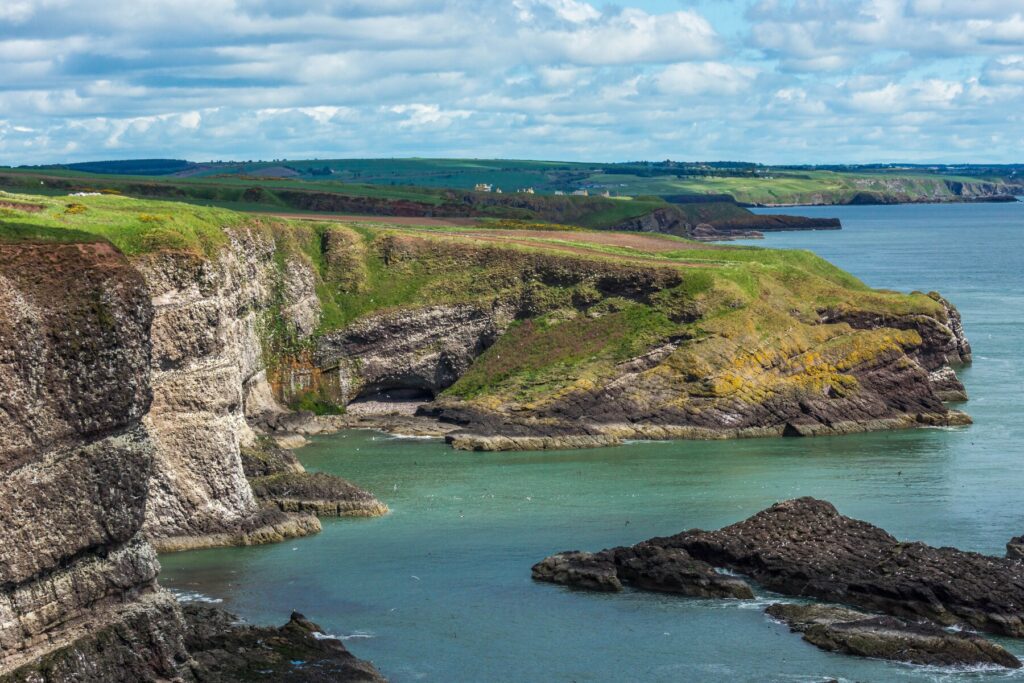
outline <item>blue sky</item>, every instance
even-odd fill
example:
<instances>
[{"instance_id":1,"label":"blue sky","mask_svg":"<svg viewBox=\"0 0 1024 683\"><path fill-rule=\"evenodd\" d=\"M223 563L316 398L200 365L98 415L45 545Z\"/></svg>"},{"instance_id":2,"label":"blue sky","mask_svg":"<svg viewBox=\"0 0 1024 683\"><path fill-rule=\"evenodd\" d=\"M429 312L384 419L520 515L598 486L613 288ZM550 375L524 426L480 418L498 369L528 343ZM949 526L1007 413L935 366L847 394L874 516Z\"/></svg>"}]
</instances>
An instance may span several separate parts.
<instances>
[{"instance_id":1,"label":"blue sky","mask_svg":"<svg viewBox=\"0 0 1024 683\"><path fill-rule=\"evenodd\" d=\"M0 0L0 165L157 156L194 159L425 156L606 160L664 159L701 160L736 159L778 163L905 161L1024 162L1024 0L622 0L616 4L575 0L310 0Z\"/></svg>"}]
</instances>

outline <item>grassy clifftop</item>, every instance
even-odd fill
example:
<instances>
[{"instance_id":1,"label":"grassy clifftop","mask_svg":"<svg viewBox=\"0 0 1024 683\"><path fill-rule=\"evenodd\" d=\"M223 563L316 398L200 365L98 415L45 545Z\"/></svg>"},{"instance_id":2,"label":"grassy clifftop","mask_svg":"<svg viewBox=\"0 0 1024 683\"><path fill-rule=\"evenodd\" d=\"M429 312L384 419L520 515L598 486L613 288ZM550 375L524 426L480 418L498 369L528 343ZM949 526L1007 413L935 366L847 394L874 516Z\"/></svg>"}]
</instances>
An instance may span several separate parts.
<instances>
[{"instance_id":1,"label":"grassy clifftop","mask_svg":"<svg viewBox=\"0 0 1024 683\"><path fill-rule=\"evenodd\" d=\"M664 235L544 229L514 221L482 226L412 226L257 218L224 210L116 197L31 198L4 194L0 198L0 239L21 240L32 234L105 237L130 255L157 250L183 250L210 258L228 242L232 228L259 229L276 242L282 269L296 255L313 268L322 312L319 330L298 349L279 338L269 347L274 354L315 353L319 340L338 336L355 324L371 330L376 319L400 320L407 311L469 306L492 315L499 334L491 341L472 341L471 363L439 391L441 409L523 417L549 425L607 413L608 423L641 420L711 429L777 428L805 417L824 424L891 419L905 411L939 416L945 410L928 387L928 373L947 363L945 352L931 347L955 343L948 306L936 296L874 290L810 252L710 245ZM403 351L422 362L451 352L443 329L423 332L425 347ZM902 395L904 384L913 387L913 401Z\"/></svg>"}]
</instances>

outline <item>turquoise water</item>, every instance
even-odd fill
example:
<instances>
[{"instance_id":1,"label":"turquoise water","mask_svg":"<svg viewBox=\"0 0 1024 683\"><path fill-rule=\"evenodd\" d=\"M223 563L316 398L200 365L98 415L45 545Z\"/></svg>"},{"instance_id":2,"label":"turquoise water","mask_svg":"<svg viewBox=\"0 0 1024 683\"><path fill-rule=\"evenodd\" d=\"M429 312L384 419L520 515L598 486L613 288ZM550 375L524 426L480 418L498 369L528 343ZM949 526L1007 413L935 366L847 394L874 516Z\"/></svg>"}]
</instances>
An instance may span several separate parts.
<instances>
[{"instance_id":1,"label":"turquoise water","mask_svg":"<svg viewBox=\"0 0 1024 683\"><path fill-rule=\"evenodd\" d=\"M823 438L629 444L618 448L555 453L470 454L451 451L441 443L354 432L321 438L298 453L309 469L338 473L372 490L393 508L388 517L372 520L327 520L321 535L273 546L204 551L164 556L163 585L216 598L251 622L280 623L296 608L346 640L353 653L373 660L393 681L819 681L828 676L850 681L947 681L1024 679L1021 673L920 668L834 655L814 649L761 613L770 596L751 601L708 601L629 591L615 596L575 592L529 580L530 564L555 551L571 548L595 549L695 527L716 527L739 520L780 499L808 494L832 500L843 512L879 524L900 537L1000 554L1010 536L1024 532L1024 430L1019 395L1024 376L1024 204L1004 205L841 207L800 210L810 215L839 215L847 228L840 232L778 234L756 244L812 249L875 286L899 289L939 289L960 307L975 351L975 365L962 374L973 399L964 406L977 421L973 427ZM1024 642L1001 641L1024 657Z\"/></svg>"}]
</instances>

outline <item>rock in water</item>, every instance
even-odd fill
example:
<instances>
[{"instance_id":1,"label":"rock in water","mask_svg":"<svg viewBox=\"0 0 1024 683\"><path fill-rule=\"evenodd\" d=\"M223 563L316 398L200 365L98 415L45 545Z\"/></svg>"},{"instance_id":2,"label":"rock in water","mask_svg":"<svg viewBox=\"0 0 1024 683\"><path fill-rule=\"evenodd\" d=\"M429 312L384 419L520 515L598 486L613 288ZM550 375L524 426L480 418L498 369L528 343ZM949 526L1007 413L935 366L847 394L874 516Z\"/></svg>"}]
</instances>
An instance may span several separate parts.
<instances>
[{"instance_id":1,"label":"rock in water","mask_svg":"<svg viewBox=\"0 0 1024 683\"><path fill-rule=\"evenodd\" d=\"M1024 536L1016 536L1009 541L1006 546L1006 558L1019 561L1024 559Z\"/></svg>"},{"instance_id":2,"label":"rock in water","mask_svg":"<svg viewBox=\"0 0 1024 683\"><path fill-rule=\"evenodd\" d=\"M620 591L624 588L618 577L614 562L602 553L597 554L578 551L565 551L546 558L532 567L532 576L534 580L560 584L583 589L609 592Z\"/></svg>"},{"instance_id":3,"label":"rock in water","mask_svg":"<svg viewBox=\"0 0 1024 683\"><path fill-rule=\"evenodd\" d=\"M583 589L602 591L620 591L624 582L645 590L673 593L695 597L748 599L754 597L751 588L741 579L720 574L708 564L695 559L684 551L642 544L632 547L618 547L595 553L572 551L555 554L533 566L532 575L535 580L557 583Z\"/></svg>"},{"instance_id":4,"label":"rock in water","mask_svg":"<svg viewBox=\"0 0 1024 683\"><path fill-rule=\"evenodd\" d=\"M196 605L186 605L183 610L188 628L186 643L195 662L196 678L205 683L234 683L242 681L260 681L316 683L382 683L386 681L373 665L352 655L339 639L325 635L320 627L298 613L293 613L289 622L280 628L241 625L234 616L218 609Z\"/></svg>"},{"instance_id":5,"label":"rock in water","mask_svg":"<svg viewBox=\"0 0 1024 683\"><path fill-rule=\"evenodd\" d=\"M682 548L695 558L748 575L767 588L785 594L810 597L860 606L901 617L924 618L948 625L962 622L989 632L1013 636L1024 636L1024 563L946 547L936 548L920 543L904 543L872 524L843 516L828 502L807 497L777 504L741 522L716 531L691 530L671 537L652 539L648 542L666 548Z\"/></svg>"},{"instance_id":6,"label":"rock in water","mask_svg":"<svg viewBox=\"0 0 1024 683\"><path fill-rule=\"evenodd\" d=\"M860 656L919 664L943 666L992 664L1012 668L1021 668L1021 662L1002 647L974 634L949 631L930 624L911 623L891 616L877 616L850 609L827 605L773 604L766 609L766 613L790 626L791 630L803 633L804 640L822 649Z\"/></svg>"}]
</instances>

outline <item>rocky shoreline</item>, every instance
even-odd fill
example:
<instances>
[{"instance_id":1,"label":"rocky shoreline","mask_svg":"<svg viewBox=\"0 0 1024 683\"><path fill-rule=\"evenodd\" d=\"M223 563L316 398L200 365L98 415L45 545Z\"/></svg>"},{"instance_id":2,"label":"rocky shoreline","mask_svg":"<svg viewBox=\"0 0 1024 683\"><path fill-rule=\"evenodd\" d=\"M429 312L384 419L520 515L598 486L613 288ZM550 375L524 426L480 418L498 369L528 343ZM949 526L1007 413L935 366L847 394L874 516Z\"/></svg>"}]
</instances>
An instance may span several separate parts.
<instances>
[{"instance_id":1,"label":"rocky shoreline","mask_svg":"<svg viewBox=\"0 0 1024 683\"><path fill-rule=\"evenodd\" d=\"M808 497L779 503L743 521L716 531L690 530L673 536L652 538L634 546L614 548L595 553L568 551L550 556L533 566L533 579L589 590L619 591L625 582L641 589L705 597L752 598L751 587L740 577L720 574L715 570L728 570L753 581L762 588L798 598L811 598L860 608L784 604L768 607L768 614L803 634L806 640L822 649L920 664L952 665L991 664L1018 669L1022 663L1004 649L969 630L1024 638L1024 565L1014 552L1015 542L1008 543L1008 558L997 558L950 548L936 548L920 543L902 543L878 527L840 515L831 504Z\"/></svg>"}]
</instances>

